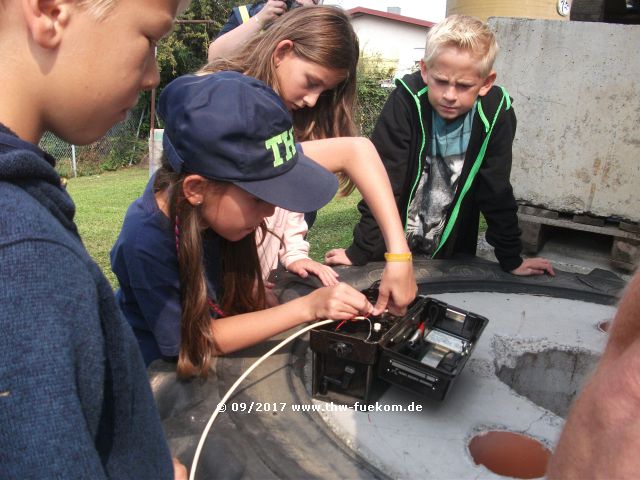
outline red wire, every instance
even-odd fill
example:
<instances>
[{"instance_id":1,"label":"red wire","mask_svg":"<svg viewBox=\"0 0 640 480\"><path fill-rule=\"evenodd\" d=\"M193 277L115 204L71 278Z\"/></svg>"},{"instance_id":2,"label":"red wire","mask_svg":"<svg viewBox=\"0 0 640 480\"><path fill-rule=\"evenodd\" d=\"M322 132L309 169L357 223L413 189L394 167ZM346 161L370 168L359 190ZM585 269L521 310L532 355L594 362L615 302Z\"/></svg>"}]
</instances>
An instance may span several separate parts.
<instances>
[{"instance_id":1,"label":"red wire","mask_svg":"<svg viewBox=\"0 0 640 480\"><path fill-rule=\"evenodd\" d=\"M335 329L335 331L339 330L339 329L342 325L348 321L349 320L344 320L340 322ZM370 313L368 313L364 315L355 316L352 318L361 317L365 319L369 319L368 318L370 315Z\"/></svg>"}]
</instances>

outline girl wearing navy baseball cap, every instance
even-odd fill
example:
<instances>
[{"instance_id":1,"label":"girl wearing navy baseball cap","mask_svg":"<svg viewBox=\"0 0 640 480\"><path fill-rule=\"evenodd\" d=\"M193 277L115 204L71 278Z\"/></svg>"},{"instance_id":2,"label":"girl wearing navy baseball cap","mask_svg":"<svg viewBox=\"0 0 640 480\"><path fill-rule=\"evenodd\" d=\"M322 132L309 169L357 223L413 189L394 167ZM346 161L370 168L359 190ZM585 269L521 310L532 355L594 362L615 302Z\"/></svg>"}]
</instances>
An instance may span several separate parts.
<instances>
[{"instance_id":1,"label":"girl wearing navy baseball cap","mask_svg":"<svg viewBox=\"0 0 640 480\"><path fill-rule=\"evenodd\" d=\"M234 71L201 76L184 76L173 81L162 91L158 111L165 123L163 166L151 180L142 196L128 209L120 235L111 252L112 268L119 280L118 301L137 338L147 364L158 358L177 358L180 376L206 375L212 357L252 345L299 324L324 318L343 319L374 313L374 308L360 292L345 284L321 288L305 296L265 310L264 289L254 235L276 206L301 212L318 209L330 201L339 185L333 174L303 154L294 140L291 116L279 96L261 81ZM365 139L332 139L305 143L302 148L317 160L333 168L350 158L376 155L372 145ZM387 178L379 159L370 169L372 179ZM381 196L377 189L372 197Z\"/></svg>"}]
</instances>

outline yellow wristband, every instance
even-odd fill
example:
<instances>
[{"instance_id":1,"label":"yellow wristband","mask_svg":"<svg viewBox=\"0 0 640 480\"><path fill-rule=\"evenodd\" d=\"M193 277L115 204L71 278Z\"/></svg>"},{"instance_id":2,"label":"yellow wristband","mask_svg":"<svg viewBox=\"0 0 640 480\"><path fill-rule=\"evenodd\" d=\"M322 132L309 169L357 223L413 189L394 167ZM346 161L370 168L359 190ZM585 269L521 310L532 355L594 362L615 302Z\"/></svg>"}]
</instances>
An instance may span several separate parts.
<instances>
[{"instance_id":1,"label":"yellow wristband","mask_svg":"<svg viewBox=\"0 0 640 480\"><path fill-rule=\"evenodd\" d=\"M412 255L411 251L406 253L385 253L384 255L385 261L390 262L411 262L412 260Z\"/></svg>"}]
</instances>

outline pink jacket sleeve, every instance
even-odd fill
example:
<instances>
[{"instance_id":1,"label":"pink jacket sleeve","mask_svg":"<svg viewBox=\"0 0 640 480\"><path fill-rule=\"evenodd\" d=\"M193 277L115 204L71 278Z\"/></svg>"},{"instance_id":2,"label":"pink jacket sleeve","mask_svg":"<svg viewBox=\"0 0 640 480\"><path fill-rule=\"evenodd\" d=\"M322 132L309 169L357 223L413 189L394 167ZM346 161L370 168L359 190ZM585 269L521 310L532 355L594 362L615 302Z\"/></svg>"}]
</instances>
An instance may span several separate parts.
<instances>
[{"instance_id":1,"label":"pink jacket sleeve","mask_svg":"<svg viewBox=\"0 0 640 480\"><path fill-rule=\"evenodd\" d=\"M309 243L304 240L308 228L303 214L289 211L277 207L272 216L265 219L269 232L263 242L258 237L258 248L264 279L268 277L270 271L278 267L278 260L286 268L295 261L308 258L309 248Z\"/></svg>"},{"instance_id":2,"label":"pink jacket sleeve","mask_svg":"<svg viewBox=\"0 0 640 480\"><path fill-rule=\"evenodd\" d=\"M309 258L309 243L305 240L305 236L308 231L308 227L304 218L304 214L295 212L286 211L283 232L283 244L279 251L279 260L286 269L292 263L298 260Z\"/></svg>"}]
</instances>

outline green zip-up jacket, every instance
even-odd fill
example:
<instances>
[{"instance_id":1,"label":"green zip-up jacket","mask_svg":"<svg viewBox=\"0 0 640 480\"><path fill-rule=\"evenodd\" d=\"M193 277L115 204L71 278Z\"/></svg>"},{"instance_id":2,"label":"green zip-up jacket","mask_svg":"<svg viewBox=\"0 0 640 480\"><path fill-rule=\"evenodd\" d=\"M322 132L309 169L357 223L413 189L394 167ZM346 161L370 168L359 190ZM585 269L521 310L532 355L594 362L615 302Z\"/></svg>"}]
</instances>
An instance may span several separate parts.
<instances>
[{"instance_id":1,"label":"green zip-up jacket","mask_svg":"<svg viewBox=\"0 0 640 480\"><path fill-rule=\"evenodd\" d=\"M483 97L479 97L470 139L456 193L447 215L447 224L434 258L446 258L459 253L475 255L479 224L479 213L482 212L487 222L486 240L494 247L496 256L503 270L510 271L522 264L520 234L517 216L517 206L510 181L512 158L512 144L516 129L516 119L509 96L502 88L495 86ZM407 212L422 174L432 126L432 108L428 101L426 88L419 71L396 80L396 88L390 95L382 110L371 138L387 170L401 217L406 226ZM373 260L382 260L385 249L383 237L367 204L362 200L358 206L361 217L355 228L353 242L345 252L354 265L361 265Z\"/></svg>"}]
</instances>

